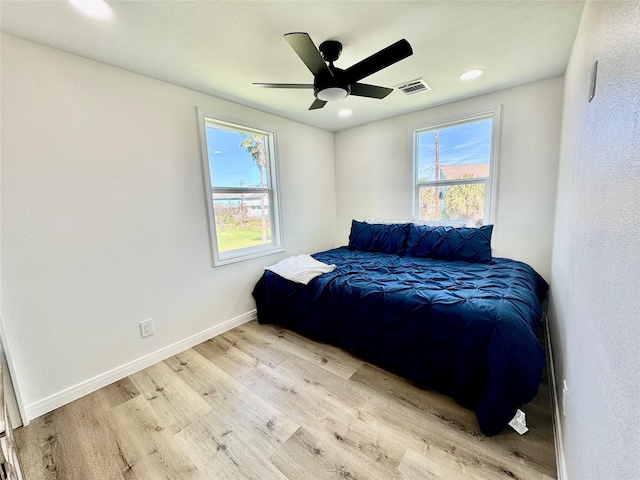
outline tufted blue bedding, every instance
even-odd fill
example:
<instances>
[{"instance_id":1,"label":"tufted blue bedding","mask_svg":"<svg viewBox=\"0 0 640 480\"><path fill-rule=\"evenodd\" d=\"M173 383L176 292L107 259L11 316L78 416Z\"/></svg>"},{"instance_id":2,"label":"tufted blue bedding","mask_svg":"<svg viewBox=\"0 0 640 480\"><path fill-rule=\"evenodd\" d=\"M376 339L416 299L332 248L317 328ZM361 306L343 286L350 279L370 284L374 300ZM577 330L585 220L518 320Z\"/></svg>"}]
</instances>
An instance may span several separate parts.
<instances>
[{"instance_id":1,"label":"tufted blue bedding","mask_svg":"<svg viewBox=\"0 0 640 480\"><path fill-rule=\"evenodd\" d=\"M365 252L343 247L312 255L317 260L338 266L335 271L316 278L306 286L288 281L269 271L265 272L253 291L260 323L274 323L336 345L424 387L435 388L475 411L481 431L488 435L496 434L508 423L519 407L533 399L537 392L545 362L545 354L534 332L542 315L541 303L549 286L528 264L496 257L488 263L472 263L400 256L393 254Z\"/></svg>"}]
</instances>

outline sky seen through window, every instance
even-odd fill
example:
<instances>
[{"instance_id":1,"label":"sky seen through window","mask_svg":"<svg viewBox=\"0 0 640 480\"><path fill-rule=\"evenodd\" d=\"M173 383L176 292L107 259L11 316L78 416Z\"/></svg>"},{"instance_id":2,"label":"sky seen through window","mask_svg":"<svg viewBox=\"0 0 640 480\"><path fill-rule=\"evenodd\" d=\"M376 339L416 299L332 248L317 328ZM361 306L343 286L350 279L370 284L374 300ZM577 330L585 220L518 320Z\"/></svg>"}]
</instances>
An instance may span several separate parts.
<instances>
[{"instance_id":1,"label":"sky seen through window","mask_svg":"<svg viewBox=\"0 0 640 480\"><path fill-rule=\"evenodd\" d=\"M420 181L435 181L435 131L439 130L439 166L479 164L489 164L491 147L491 133L492 119L488 118L473 122L421 132L418 135L418 177Z\"/></svg>"}]
</instances>

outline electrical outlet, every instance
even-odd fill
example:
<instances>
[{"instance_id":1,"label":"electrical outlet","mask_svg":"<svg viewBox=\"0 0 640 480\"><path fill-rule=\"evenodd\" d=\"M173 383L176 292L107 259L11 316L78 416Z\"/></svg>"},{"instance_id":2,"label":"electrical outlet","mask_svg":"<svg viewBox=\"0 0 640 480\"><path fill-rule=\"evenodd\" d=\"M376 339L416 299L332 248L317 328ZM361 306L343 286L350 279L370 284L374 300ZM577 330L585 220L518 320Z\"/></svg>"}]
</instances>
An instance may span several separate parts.
<instances>
[{"instance_id":1,"label":"electrical outlet","mask_svg":"<svg viewBox=\"0 0 640 480\"><path fill-rule=\"evenodd\" d=\"M144 337L142 338L150 336L154 334L153 323L153 319L149 319L141 322L140 323L141 336Z\"/></svg>"},{"instance_id":2,"label":"electrical outlet","mask_svg":"<svg viewBox=\"0 0 640 480\"><path fill-rule=\"evenodd\" d=\"M566 380L563 380L562 395L562 415L565 416L566 414L566 410L568 393L568 389L567 385Z\"/></svg>"}]
</instances>

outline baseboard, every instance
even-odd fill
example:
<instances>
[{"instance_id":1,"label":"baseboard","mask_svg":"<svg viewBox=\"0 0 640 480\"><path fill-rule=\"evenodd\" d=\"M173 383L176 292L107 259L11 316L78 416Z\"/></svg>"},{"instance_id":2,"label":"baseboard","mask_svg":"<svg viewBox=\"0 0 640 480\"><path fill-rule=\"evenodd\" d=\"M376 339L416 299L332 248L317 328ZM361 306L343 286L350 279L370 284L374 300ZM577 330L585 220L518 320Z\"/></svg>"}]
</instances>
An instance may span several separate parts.
<instances>
[{"instance_id":1,"label":"baseboard","mask_svg":"<svg viewBox=\"0 0 640 480\"><path fill-rule=\"evenodd\" d=\"M545 333L547 346L548 368L550 379L550 390L554 435L556 456L557 468L557 480L568 480L564 453L561 420L559 405L559 400L555 376L555 372L548 321L548 318L545 313Z\"/></svg>"},{"instance_id":2,"label":"baseboard","mask_svg":"<svg viewBox=\"0 0 640 480\"><path fill-rule=\"evenodd\" d=\"M196 345L256 318L256 309L253 310L168 346L120 366L74 386L52 395L44 399L27 406L25 410L27 422L77 399L125 377L166 359Z\"/></svg>"}]
</instances>

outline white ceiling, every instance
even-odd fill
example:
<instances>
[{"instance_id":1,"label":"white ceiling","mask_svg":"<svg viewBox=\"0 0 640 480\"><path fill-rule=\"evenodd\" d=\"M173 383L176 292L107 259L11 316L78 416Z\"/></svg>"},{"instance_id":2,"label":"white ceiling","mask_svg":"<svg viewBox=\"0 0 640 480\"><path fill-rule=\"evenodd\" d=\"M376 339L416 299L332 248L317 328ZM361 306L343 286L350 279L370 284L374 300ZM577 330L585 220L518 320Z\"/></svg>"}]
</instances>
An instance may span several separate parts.
<instances>
[{"instance_id":1,"label":"white ceiling","mask_svg":"<svg viewBox=\"0 0 640 480\"><path fill-rule=\"evenodd\" d=\"M564 74L576 33L584 2L563 0L461 1L142 1L110 1L114 14L109 20L98 20L83 16L67 1L1 0L0 5L0 27L3 32L125 69L229 100L324 129L334 131L472 96ZM422 77L434 90L408 96L397 90L382 100L354 97L330 102L321 110L307 110L314 98L311 90L262 89L253 86L251 82L312 83L312 75L282 36L289 32L307 32L317 45L328 38L343 42L343 53L335 65L344 69L402 38L406 38L413 47L414 55L366 78L362 82L390 87ZM462 82L458 74L473 68L482 68L487 72L477 80ZM353 109L353 116L339 119L336 112L343 108Z\"/></svg>"}]
</instances>

